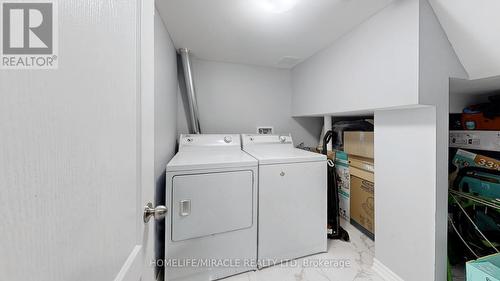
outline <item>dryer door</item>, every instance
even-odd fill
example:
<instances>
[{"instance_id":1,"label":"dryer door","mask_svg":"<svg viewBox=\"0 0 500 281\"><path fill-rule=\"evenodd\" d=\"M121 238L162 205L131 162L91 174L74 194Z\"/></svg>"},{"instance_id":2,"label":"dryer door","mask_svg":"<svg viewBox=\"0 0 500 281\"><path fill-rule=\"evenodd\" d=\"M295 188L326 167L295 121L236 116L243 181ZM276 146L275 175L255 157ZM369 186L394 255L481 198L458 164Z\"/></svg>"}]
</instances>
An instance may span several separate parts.
<instances>
[{"instance_id":1,"label":"dryer door","mask_svg":"<svg viewBox=\"0 0 500 281\"><path fill-rule=\"evenodd\" d=\"M172 208L172 241L179 241L247 228L252 226L253 220L252 216L253 196L253 171L235 171L233 172L227 172L185 175L175 176L173 179L172 200L171 204Z\"/></svg>"}]
</instances>

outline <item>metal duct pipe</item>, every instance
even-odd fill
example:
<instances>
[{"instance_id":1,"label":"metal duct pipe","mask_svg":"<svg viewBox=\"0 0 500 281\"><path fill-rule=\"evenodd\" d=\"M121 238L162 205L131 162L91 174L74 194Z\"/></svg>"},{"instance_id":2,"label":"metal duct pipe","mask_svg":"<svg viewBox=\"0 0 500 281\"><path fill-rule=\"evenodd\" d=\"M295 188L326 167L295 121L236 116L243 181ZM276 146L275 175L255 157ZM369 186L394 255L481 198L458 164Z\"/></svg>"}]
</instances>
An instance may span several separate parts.
<instances>
[{"instance_id":1,"label":"metal duct pipe","mask_svg":"<svg viewBox=\"0 0 500 281\"><path fill-rule=\"evenodd\" d=\"M199 134L201 133L199 121L199 116L196 96L194 84L191 67L190 50L186 48L181 48L177 51L179 51L181 57L185 83L186 87L186 91L188 100L190 117L191 124L190 133L195 134Z\"/></svg>"}]
</instances>

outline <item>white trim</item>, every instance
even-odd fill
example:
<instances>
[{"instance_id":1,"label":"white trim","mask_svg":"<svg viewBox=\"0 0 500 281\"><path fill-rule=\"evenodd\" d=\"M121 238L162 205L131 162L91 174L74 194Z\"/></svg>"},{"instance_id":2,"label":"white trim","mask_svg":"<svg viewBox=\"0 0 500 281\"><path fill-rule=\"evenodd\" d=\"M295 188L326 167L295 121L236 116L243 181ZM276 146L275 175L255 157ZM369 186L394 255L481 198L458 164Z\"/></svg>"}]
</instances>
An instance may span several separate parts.
<instances>
[{"instance_id":1,"label":"white trim","mask_svg":"<svg viewBox=\"0 0 500 281\"><path fill-rule=\"evenodd\" d=\"M140 162L140 186L138 189L138 239L137 245L142 245L141 254L141 271L140 280L147 281L154 281L154 266L147 266L154 257L154 220L145 224L142 217L142 213L145 204L149 202L154 203L155 182L154 171L154 162L155 158L154 149L155 124L154 113L154 26L155 4L155 0L140 0L138 3L138 47L138 88L140 92L138 108L140 119L138 124L140 152L139 158Z\"/></svg>"},{"instance_id":2,"label":"white trim","mask_svg":"<svg viewBox=\"0 0 500 281\"><path fill-rule=\"evenodd\" d=\"M375 257L373 261L372 269L385 280L388 281L404 281L404 280L378 260Z\"/></svg>"},{"instance_id":3,"label":"white trim","mask_svg":"<svg viewBox=\"0 0 500 281\"><path fill-rule=\"evenodd\" d=\"M142 251L142 245L136 245L130 254L119 272L113 281L136 281L141 279L143 267L142 260L143 260Z\"/></svg>"}]
</instances>

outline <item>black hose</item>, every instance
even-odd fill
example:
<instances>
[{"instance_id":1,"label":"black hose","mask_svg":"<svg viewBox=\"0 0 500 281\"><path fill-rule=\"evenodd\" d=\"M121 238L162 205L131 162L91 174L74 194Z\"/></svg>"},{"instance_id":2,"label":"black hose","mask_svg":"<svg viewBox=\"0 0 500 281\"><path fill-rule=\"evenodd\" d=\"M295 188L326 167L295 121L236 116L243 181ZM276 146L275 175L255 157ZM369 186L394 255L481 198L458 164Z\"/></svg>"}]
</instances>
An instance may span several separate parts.
<instances>
[{"instance_id":1,"label":"black hose","mask_svg":"<svg viewBox=\"0 0 500 281\"><path fill-rule=\"evenodd\" d=\"M336 175L335 168L328 165L327 169L328 169L328 205L328 224L330 224L331 230L331 234L328 235L328 238L333 239L339 239L345 241L349 241L349 235L340 225L339 198ZM326 156L328 152L327 149L327 145L333 137L333 132L330 130L325 133L323 138L323 142L322 153Z\"/></svg>"},{"instance_id":2,"label":"black hose","mask_svg":"<svg viewBox=\"0 0 500 281\"><path fill-rule=\"evenodd\" d=\"M323 142L322 153L325 155L327 155L327 145L331 140L333 136L333 131L330 130L326 132L323 138Z\"/></svg>"}]
</instances>

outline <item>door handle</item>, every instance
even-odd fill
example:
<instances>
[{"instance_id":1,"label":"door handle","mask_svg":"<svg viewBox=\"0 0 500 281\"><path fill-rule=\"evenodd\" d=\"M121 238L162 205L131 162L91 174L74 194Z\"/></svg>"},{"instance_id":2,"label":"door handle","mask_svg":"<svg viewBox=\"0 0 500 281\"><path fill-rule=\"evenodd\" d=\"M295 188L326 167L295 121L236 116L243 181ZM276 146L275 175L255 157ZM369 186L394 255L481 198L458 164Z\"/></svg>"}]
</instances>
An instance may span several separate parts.
<instances>
[{"instance_id":1,"label":"door handle","mask_svg":"<svg viewBox=\"0 0 500 281\"><path fill-rule=\"evenodd\" d=\"M144 206L144 212L143 217L144 223L148 223L151 217L154 217L155 220L159 220L164 219L168 211L167 207L160 205L154 208L153 209L153 204L150 202Z\"/></svg>"}]
</instances>

